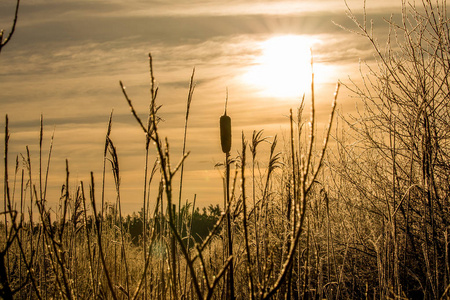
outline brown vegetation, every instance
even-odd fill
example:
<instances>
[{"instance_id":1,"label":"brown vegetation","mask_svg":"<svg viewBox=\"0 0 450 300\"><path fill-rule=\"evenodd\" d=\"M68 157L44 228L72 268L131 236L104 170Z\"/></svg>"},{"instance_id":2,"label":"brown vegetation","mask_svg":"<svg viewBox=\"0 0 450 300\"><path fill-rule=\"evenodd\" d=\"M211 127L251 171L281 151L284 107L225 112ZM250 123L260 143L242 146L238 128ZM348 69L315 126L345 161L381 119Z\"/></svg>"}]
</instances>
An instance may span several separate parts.
<instances>
[{"instance_id":1,"label":"brown vegetation","mask_svg":"<svg viewBox=\"0 0 450 300\"><path fill-rule=\"evenodd\" d=\"M314 89L312 79L311 116L307 122L303 117L304 98L296 114L289 112L290 139L282 153L277 148L277 136L270 141L259 131L254 131L250 141L242 134L238 157L231 157L231 118L225 113L220 119L222 143L225 160L219 167L224 169L224 211L212 206L201 215L194 202L181 205L184 163L189 154L185 149L190 105L194 90L194 71L191 77L187 103L183 153L173 168L168 141L160 136L157 97L151 55L149 59L151 101L146 124L140 119L122 83L122 91L136 121L146 135L143 197L141 211L132 218L122 216L119 157L111 136L112 113L106 130L103 171L100 188L102 199L95 199L96 181L93 172L88 185L69 186L70 168L66 160L66 178L62 186L59 209L54 214L47 204L47 181L52 149L50 144L46 169L42 167L44 126L41 118L38 168L33 165L27 148L22 160L16 157L16 167L12 175L7 165L10 129L6 115L4 139L4 202L0 244L0 296L5 299L92 298L135 299L323 299L407 299L435 299L448 297L450 284L449 241L449 181L450 175L448 133L450 129L449 100L449 30L445 2L424 1L420 7L403 5L401 24L388 20L391 30L385 47L380 47L365 19L361 22L348 10L359 31L373 45L378 65L368 65L369 75L362 74L363 83L347 86L364 104L357 116L340 119L332 133L339 83L335 93L323 143L317 142ZM116 196L114 203L105 203L106 171L113 173ZM270 148L267 163L259 154L266 141ZM200 219L211 228L201 234L196 223ZM174 179L181 177L178 200L174 194ZM151 199L148 192L157 180L158 189ZM150 145L155 145L156 157L151 165ZM332 136L335 143L327 147ZM265 165L258 174L259 163Z\"/></svg>"}]
</instances>

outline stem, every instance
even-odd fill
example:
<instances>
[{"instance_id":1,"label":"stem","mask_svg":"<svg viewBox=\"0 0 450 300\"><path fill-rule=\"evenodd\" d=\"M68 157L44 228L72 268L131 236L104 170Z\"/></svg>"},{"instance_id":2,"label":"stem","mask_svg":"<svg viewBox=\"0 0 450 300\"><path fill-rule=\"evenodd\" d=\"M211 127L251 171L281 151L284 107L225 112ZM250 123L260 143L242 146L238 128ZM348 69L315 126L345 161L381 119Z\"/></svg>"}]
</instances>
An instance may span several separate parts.
<instances>
[{"instance_id":1,"label":"stem","mask_svg":"<svg viewBox=\"0 0 450 300\"><path fill-rule=\"evenodd\" d=\"M234 288L234 279L233 256L233 246L231 228L231 213L229 209L226 216L227 226L228 251L228 255L231 259L229 270L228 284L229 286L229 293L228 298L233 300L235 299ZM226 154L226 201L228 206L230 206L230 193L229 189L230 173L230 154L228 151Z\"/></svg>"}]
</instances>

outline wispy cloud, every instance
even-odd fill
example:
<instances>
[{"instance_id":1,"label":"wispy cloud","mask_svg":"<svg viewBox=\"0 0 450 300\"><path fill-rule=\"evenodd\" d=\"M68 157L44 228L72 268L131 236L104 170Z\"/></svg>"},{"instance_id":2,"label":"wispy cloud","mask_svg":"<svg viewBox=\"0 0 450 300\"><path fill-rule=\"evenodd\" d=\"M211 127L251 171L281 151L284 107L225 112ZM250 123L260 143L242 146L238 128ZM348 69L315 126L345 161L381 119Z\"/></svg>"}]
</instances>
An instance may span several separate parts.
<instances>
[{"instance_id":1,"label":"wispy cloud","mask_svg":"<svg viewBox=\"0 0 450 300\"><path fill-rule=\"evenodd\" d=\"M39 16L46 15L46 19L41 19L40 22L57 21L68 21L72 19L88 18L93 17L98 19L108 17L116 17L143 16L147 17L170 16L180 17L185 16L226 16L249 15L296 15L300 16L320 13L341 12L346 8L344 1L331 0L283 1L265 0L267 1L245 0L218 1L200 0L189 1L181 0L155 0L151 1L133 0L126 1L122 0L97 1L83 0L36 0L22 3L22 14L27 14L27 20L22 21L29 24L39 21ZM400 7L400 3L384 0L366 4L369 9L373 12L388 11ZM347 1L350 8L357 12L361 11L362 3L358 0ZM14 3L2 3L3 13L0 13L0 17L5 17Z\"/></svg>"},{"instance_id":2,"label":"wispy cloud","mask_svg":"<svg viewBox=\"0 0 450 300\"><path fill-rule=\"evenodd\" d=\"M28 142L35 152L40 114L43 113L48 132L56 125L55 148L55 169L64 171L64 158L68 157L80 178L88 177L89 171L100 172L103 140L110 111L114 108L113 137L124 165L123 183L127 199L135 199L141 192L142 151L143 135L131 116L119 88L118 80L123 80L140 116L145 120L149 103L148 51L153 54L156 79L160 89L158 99L163 106L161 113L165 121L161 125L162 134L168 136L174 155L180 153L186 100L189 80L193 67L196 68L195 80L197 84L192 104L187 148L192 151L187 163L191 169L193 187L187 188L186 192L193 196L201 180L198 176L205 175L206 180L214 179L218 186L208 185L198 189L198 202L209 201L214 193L221 195L217 172L212 166L223 158L219 146L218 121L223 109L226 87L230 91L229 113L232 117L234 135L238 143L240 130L251 136L251 130L266 129L269 136L286 124L289 108L298 106L298 99L280 99L256 96L255 91L240 81L241 76L261 53L260 43L273 36L287 34L305 35L320 40L313 50L317 63L332 65L340 72L318 87L318 99L331 99L336 79L344 79L359 59L371 59L370 48L353 35L334 25L332 20L351 28L351 22L345 15L344 1L166 1L115 0L103 1L36 0L22 2L16 34L0 56L0 111L10 115L12 135L11 146L15 153L22 151ZM385 26L382 17L391 14L393 1L378 1L367 6L379 26ZM0 6L0 27L8 29L15 1L1 1ZM360 15L361 1L350 1L349 5ZM328 100L320 100L317 105L328 109ZM0 126L4 126L4 119L0 119Z\"/></svg>"}]
</instances>

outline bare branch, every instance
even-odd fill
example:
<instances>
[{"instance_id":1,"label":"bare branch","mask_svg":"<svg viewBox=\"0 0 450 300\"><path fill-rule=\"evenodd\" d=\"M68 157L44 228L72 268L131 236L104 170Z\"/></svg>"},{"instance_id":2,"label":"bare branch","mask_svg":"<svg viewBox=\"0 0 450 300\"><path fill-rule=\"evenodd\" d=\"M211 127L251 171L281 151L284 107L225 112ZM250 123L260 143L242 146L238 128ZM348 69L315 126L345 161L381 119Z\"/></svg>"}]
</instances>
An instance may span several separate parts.
<instances>
[{"instance_id":1,"label":"bare branch","mask_svg":"<svg viewBox=\"0 0 450 300\"><path fill-rule=\"evenodd\" d=\"M3 39L4 32L3 29L0 31L0 53L2 49L9 41L10 41L15 31L16 26L18 17L18 13L19 9L20 0L17 0L15 11L15 15L12 26L11 30L7 38Z\"/></svg>"}]
</instances>

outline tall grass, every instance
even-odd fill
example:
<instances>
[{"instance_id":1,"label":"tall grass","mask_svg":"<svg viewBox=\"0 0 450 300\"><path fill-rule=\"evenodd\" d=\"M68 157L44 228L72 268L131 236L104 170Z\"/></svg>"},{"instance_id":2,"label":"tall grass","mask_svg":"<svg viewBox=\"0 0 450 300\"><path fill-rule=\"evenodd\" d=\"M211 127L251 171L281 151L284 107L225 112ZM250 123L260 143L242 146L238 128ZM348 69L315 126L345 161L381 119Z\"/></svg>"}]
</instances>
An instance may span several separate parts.
<instances>
[{"instance_id":1,"label":"tall grass","mask_svg":"<svg viewBox=\"0 0 450 300\"><path fill-rule=\"evenodd\" d=\"M449 192L448 185L448 73L448 22L445 2L434 4L425 1L420 9L402 7L402 27L389 21L393 31L404 34L396 48L389 44L385 53L381 51L369 26L350 15L360 31L372 43L379 58L379 70L370 69L375 77L365 77L365 86L354 85L353 90L363 101L365 110L355 119L344 119L335 126L333 149L329 147L340 85L337 85L322 143L318 140L316 122L314 73L312 79L309 119L304 114L307 101L303 98L295 112L291 109L286 124L289 128L288 141L280 147L278 137L265 137L263 130L255 130L249 140L242 131L239 145L231 148L231 115L217 116L222 127L222 147L226 160L217 166L223 170L224 194L223 210L208 235L198 240L195 230L196 198L181 205L184 163L189 157L187 138L190 103L194 100L194 70L191 75L187 100L182 154L174 165L168 139L160 135L160 109L151 56L149 54L150 102L146 122L141 120L124 85L120 82L121 90L133 117L147 137L143 146L144 180L141 214L137 217L143 230L139 240L133 240L127 219L122 213L120 154L111 137L114 122L112 112L106 130L99 201L95 198L97 185L93 172L87 184L70 185L70 165L67 159L58 208L49 207L47 188L52 152L52 140L49 145L46 169L44 159L44 119L40 123L38 167L32 160L27 146L24 155L17 156L13 176L9 168L9 118L5 117L2 226L0 232L0 297L7 299L301 299L406 299L432 299L448 297L450 282L448 223ZM114 203L105 203L105 190L110 184L116 190ZM180 178L178 198L174 193L175 178ZM106 172L112 172L112 182L108 182ZM392 54L399 49L406 56Z\"/></svg>"}]
</instances>

